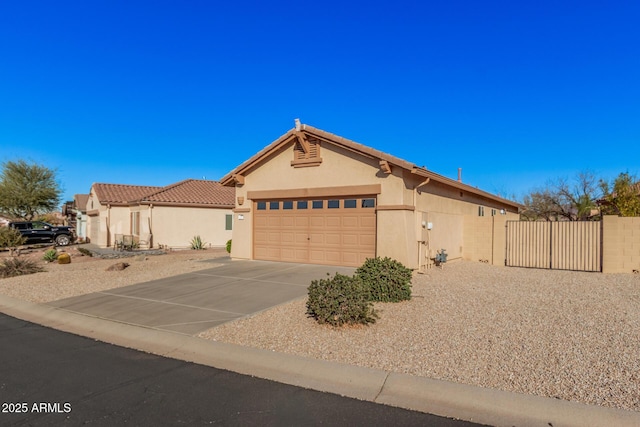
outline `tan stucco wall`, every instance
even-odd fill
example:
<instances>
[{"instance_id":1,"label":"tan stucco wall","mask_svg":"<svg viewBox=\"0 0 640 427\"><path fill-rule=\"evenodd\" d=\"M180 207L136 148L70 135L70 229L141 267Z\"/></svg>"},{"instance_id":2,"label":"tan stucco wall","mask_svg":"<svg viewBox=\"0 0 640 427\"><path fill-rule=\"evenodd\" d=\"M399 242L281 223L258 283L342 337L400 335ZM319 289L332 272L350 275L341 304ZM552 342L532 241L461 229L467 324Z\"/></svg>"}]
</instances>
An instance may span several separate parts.
<instances>
[{"instance_id":1,"label":"tan stucco wall","mask_svg":"<svg viewBox=\"0 0 640 427\"><path fill-rule=\"evenodd\" d=\"M151 220L154 246L162 245L172 248L188 248L194 236L199 235L209 247L224 247L227 241L232 238L232 231L225 230L225 215L232 214L231 209L197 208L160 206L153 206L151 214ZM145 224L142 228L148 231L146 217L141 212L141 225Z\"/></svg>"},{"instance_id":2,"label":"tan stucco wall","mask_svg":"<svg viewBox=\"0 0 640 427\"><path fill-rule=\"evenodd\" d=\"M463 259L474 261L485 262L498 266L504 266L506 255L506 222L509 220L516 220L519 218L514 214L508 214L506 215L499 215L491 217L465 216L464 221L464 236Z\"/></svg>"},{"instance_id":3,"label":"tan stucco wall","mask_svg":"<svg viewBox=\"0 0 640 427\"><path fill-rule=\"evenodd\" d=\"M252 259L253 237L253 219L252 212L245 212L243 208L243 212L237 212L233 213L233 231L231 257L239 259ZM252 203L249 201L245 201L243 205L247 206Z\"/></svg>"},{"instance_id":4,"label":"tan stucco wall","mask_svg":"<svg viewBox=\"0 0 640 427\"><path fill-rule=\"evenodd\" d=\"M603 273L632 273L633 270L640 271L640 217L631 217L603 216Z\"/></svg>"},{"instance_id":5,"label":"tan stucco wall","mask_svg":"<svg viewBox=\"0 0 640 427\"><path fill-rule=\"evenodd\" d=\"M388 256L398 260L411 268L418 268L427 256L434 257L436 250L445 248L450 259L463 258L464 246L464 216L478 216L478 205L485 206L485 215L490 216L492 208L499 210L508 207L495 201L466 193L436 182L431 182L419 188L419 193L414 188L425 179L392 165L392 174L381 172L378 159L371 159L333 145L323 143L320 154L323 160L319 166L298 168L291 167L293 156L292 143L273 155L264 163L244 175L245 184L236 186L236 196L245 200L241 206L237 201L234 224L232 258L252 259L253 242L253 205L248 196L250 192L260 191L306 189L380 184L381 192L377 197L377 233L376 250L378 256ZM421 224L424 214L434 227L425 233Z\"/></svg>"},{"instance_id":6,"label":"tan stucco wall","mask_svg":"<svg viewBox=\"0 0 640 427\"><path fill-rule=\"evenodd\" d=\"M405 210L383 210L377 212L377 256L388 257L399 261L410 268L417 268L418 258L417 252L418 244L417 240L409 237L408 235L413 233L415 227L414 212Z\"/></svg>"},{"instance_id":7,"label":"tan stucco wall","mask_svg":"<svg viewBox=\"0 0 640 427\"><path fill-rule=\"evenodd\" d=\"M103 206L95 195L95 194L92 190L88 199L86 207L88 213L92 211L92 215L88 217L87 224L87 236L90 240L90 242L104 248L107 244L107 206Z\"/></svg>"},{"instance_id":8,"label":"tan stucco wall","mask_svg":"<svg viewBox=\"0 0 640 427\"><path fill-rule=\"evenodd\" d=\"M461 258L493 262L496 265L504 265L504 230L502 230L502 240L491 239L491 235L494 219L505 225L507 219L518 219L518 214L506 211L507 206L495 201L476 196L455 188L448 188L442 184L435 182L430 182L418 188L416 199L417 211L432 225L432 229L426 231L426 241L424 250L430 258L434 258L438 250L445 249L449 260ZM479 216L479 206L484 206L484 216ZM492 208L496 211L496 215L492 217ZM500 209L505 209L505 214L500 213Z\"/></svg>"},{"instance_id":9,"label":"tan stucco wall","mask_svg":"<svg viewBox=\"0 0 640 427\"><path fill-rule=\"evenodd\" d=\"M127 206L112 206L107 210L109 222L109 229L111 238L110 241L110 245L113 241L113 236L116 234L130 234L130 217L131 209Z\"/></svg>"}]
</instances>

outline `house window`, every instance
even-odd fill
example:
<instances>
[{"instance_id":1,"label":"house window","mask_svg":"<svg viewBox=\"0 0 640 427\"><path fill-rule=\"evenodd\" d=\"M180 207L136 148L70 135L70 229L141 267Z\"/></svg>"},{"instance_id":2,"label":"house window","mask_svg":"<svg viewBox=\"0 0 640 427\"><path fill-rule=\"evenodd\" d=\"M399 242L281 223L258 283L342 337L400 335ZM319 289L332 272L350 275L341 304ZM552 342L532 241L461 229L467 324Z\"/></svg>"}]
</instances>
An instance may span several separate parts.
<instances>
[{"instance_id":1,"label":"house window","mask_svg":"<svg viewBox=\"0 0 640 427\"><path fill-rule=\"evenodd\" d=\"M344 201L344 208L356 208L357 206L357 200L353 199L348 199Z\"/></svg>"},{"instance_id":2,"label":"house window","mask_svg":"<svg viewBox=\"0 0 640 427\"><path fill-rule=\"evenodd\" d=\"M300 210L307 209L308 207L308 202L306 201L297 201L297 209Z\"/></svg>"},{"instance_id":3,"label":"house window","mask_svg":"<svg viewBox=\"0 0 640 427\"><path fill-rule=\"evenodd\" d=\"M496 216L497 212L497 211L496 209L492 209L491 212L491 216Z\"/></svg>"},{"instance_id":4,"label":"house window","mask_svg":"<svg viewBox=\"0 0 640 427\"><path fill-rule=\"evenodd\" d=\"M285 210L289 210L293 209L293 201L283 201L283 209Z\"/></svg>"},{"instance_id":5,"label":"house window","mask_svg":"<svg viewBox=\"0 0 640 427\"><path fill-rule=\"evenodd\" d=\"M361 207L364 208L371 208L375 207L375 199L369 198L371 199L362 199L362 202Z\"/></svg>"},{"instance_id":6,"label":"house window","mask_svg":"<svg viewBox=\"0 0 640 427\"><path fill-rule=\"evenodd\" d=\"M479 206L478 209L478 216L479 216L483 217L484 215L484 208L483 206Z\"/></svg>"},{"instance_id":7,"label":"house window","mask_svg":"<svg viewBox=\"0 0 640 427\"><path fill-rule=\"evenodd\" d=\"M266 202L262 201L263 202L257 202L257 210L266 210Z\"/></svg>"},{"instance_id":8,"label":"house window","mask_svg":"<svg viewBox=\"0 0 640 427\"><path fill-rule=\"evenodd\" d=\"M322 209L323 207L323 200L314 200L312 203L312 208L315 209Z\"/></svg>"},{"instance_id":9,"label":"house window","mask_svg":"<svg viewBox=\"0 0 640 427\"><path fill-rule=\"evenodd\" d=\"M272 201L270 202L269 203L269 209L272 210L278 210L279 208L279 201Z\"/></svg>"},{"instance_id":10,"label":"house window","mask_svg":"<svg viewBox=\"0 0 640 427\"><path fill-rule=\"evenodd\" d=\"M134 235L138 236L140 233L140 212L131 212L130 221L131 219L131 234Z\"/></svg>"},{"instance_id":11,"label":"house window","mask_svg":"<svg viewBox=\"0 0 640 427\"><path fill-rule=\"evenodd\" d=\"M328 208L331 209L339 208L340 206L340 201L338 200L329 200L328 203Z\"/></svg>"},{"instance_id":12,"label":"house window","mask_svg":"<svg viewBox=\"0 0 640 427\"><path fill-rule=\"evenodd\" d=\"M226 214L225 217L225 230L230 231L228 230L232 230L233 216L232 214Z\"/></svg>"}]
</instances>

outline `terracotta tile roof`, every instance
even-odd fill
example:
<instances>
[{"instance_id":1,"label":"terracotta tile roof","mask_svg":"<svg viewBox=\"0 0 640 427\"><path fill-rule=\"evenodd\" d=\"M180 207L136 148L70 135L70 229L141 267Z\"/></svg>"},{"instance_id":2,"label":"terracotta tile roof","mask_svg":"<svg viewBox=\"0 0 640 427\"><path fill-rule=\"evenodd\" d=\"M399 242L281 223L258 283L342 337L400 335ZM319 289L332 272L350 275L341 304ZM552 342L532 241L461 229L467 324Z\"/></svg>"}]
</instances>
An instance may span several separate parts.
<instances>
[{"instance_id":1,"label":"terracotta tile roof","mask_svg":"<svg viewBox=\"0 0 640 427\"><path fill-rule=\"evenodd\" d=\"M193 205L223 207L233 208L235 205L235 188L231 187L226 187L215 181L188 179L160 189L152 193L145 195L140 201L157 204L186 205Z\"/></svg>"},{"instance_id":2,"label":"terracotta tile roof","mask_svg":"<svg viewBox=\"0 0 640 427\"><path fill-rule=\"evenodd\" d=\"M92 187L101 203L104 204L127 204L134 201L139 200L146 195L162 189L164 187L117 184L95 183Z\"/></svg>"},{"instance_id":3,"label":"terracotta tile roof","mask_svg":"<svg viewBox=\"0 0 640 427\"><path fill-rule=\"evenodd\" d=\"M74 200L75 208L82 211L86 211L86 207L89 199L89 194L75 194L74 196Z\"/></svg>"}]
</instances>

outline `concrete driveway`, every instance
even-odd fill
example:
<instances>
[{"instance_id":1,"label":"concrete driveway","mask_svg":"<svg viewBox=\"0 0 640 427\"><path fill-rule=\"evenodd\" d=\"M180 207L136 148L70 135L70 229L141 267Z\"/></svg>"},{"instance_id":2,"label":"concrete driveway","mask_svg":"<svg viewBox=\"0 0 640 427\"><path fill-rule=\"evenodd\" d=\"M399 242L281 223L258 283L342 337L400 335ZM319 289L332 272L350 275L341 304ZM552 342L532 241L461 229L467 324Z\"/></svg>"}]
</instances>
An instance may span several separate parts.
<instances>
[{"instance_id":1,"label":"concrete driveway","mask_svg":"<svg viewBox=\"0 0 640 427\"><path fill-rule=\"evenodd\" d=\"M327 278L327 273L354 274L355 268L259 261L234 261L226 260L222 266L143 283L51 302L47 305L74 312L125 323L193 335L215 326L247 316L307 295L307 288L313 279Z\"/></svg>"}]
</instances>

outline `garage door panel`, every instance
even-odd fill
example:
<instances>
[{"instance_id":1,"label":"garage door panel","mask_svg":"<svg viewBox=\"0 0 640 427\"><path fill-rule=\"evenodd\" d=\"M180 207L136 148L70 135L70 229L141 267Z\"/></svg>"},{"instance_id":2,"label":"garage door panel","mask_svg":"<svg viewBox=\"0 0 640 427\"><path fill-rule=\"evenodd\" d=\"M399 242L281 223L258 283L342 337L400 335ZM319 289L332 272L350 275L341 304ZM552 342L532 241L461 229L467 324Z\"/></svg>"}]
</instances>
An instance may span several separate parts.
<instances>
[{"instance_id":1,"label":"garage door panel","mask_svg":"<svg viewBox=\"0 0 640 427\"><path fill-rule=\"evenodd\" d=\"M280 259L281 257L281 252L280 248L270 247L268 247L267 250L267 256L272 259Z\"/></svg>"},{"instance_id":2,"label":"garage door panel","mask_svg":"<svg viewBox=\"0 0 640 427\"><path fill-rule=\"evenodd\" d=\"M264 257L268 256L268 254L267 247L259 246L256 245L254 248L254 256L261 259Z\"/></svg>"},{"instance_id":3,"label":"garage door panel","mask_svg":"<svg viewBox=\"0 0 640 427\"><path fill-rule=\"evenodd\" d=\"M342 223L342 219L341 216L337 215L328 215L326 218L325 222L325 226L329 228L340 228Z\"/></svg>"},{"instance_id":4,"label":"garage door panel","mask_svg":"<svg viewBox=\"0 0 640 427\"><path fill-rule=\"evenodd\" d=\"M325 218L322 216L314 215L309 218L309 223L310 227L315 229L318 228L324 228L325 226Z\"/></svg>"},{"instance_id":5,"label":"garage door panel","mask_svg":"<svg viewBox=\"0 0 640 427\"><path fill-rule=\"evenodd\" d=\"M331 250L326 250L325 253L325 260L327 263L334 264L342 264L342 252L338 250L333 251Z\"/></svg>"},{"instance_id":6,"label":"garage door panel","mask_svg":"<svg viewBox=\"0 0 640 427\"><path fill-rule=\"evenodd\" d=\"M283 248L280 252L282 261L295 262L296 260L296 253L294 249L287 248Z\"/></svg>"},{"instance_id":7,"label":"garage door panel","mask_svg":"<svg viewBox=\"0 0 640 427\"><path fill-rule=\"evenodd\" d=\"M321 264L325 263L324 251L322 250L310 250L309 253L309 262L313 263L317 263Z\"/></svg>"},{"instance_id":8,"label":"garage door panel","mask_svg":"<svg viewBox=\"0 0 640 427\"><path fill-rule=\"evenodd\" d=\"M375 247L376 237L375 235L360 235L358 236L359 242L359 246L367 247L368 248Z\"/></svg>"},{"instance_id":9,"label":"garage door panel","mask_svg":"<svg viewBox=\"0 0 640 427\"><path fill-rule=\"evenodd\" d=\"M263 216L258 216L256 215L254 222L254 226L256 230L260 228L267 226L268 222L268 218Z\"/></svg>"},{"instance_id":10,"label":"garage door panel","mask_svg":"<svg viewBox=\"0 0 640 427\"><path fill-rule=\"evenodd\" d=\"M276 244L280 243L281 239L281 232L275 231L270 231L268 234L268 239L267 244Z\"/></svg>"},{"instance_id":11,"label":"garage door panel","mask_svg":"<svg viewBox=\"0 0 640 427\"><path fill-rule=\"evenodd\" d=\"M290 227L288 228L294 227L296 226L295 219L295 217L288 215L281 217L281 224L280 222L281 227Z\"/></svg>"},{"instance_id":12,"label":"garage door panel","mask_svg":"<svg viewBox=\"0 0 640 427\"><path fill-rule=\"evenodd\" d=\"M340 245L342 242L341 235L336 233L335 234L331 234L327 233L325 239L325 243L329 245Z\"/></svg>"},{"instance_id":13,"label":"garage door panel","mask_svg":"<svg viewBox=\"0 0 640 427\"><path fill-rule=\"evenodd\" d=\"M296 262L304 262L304 263L308 262L309 258L309 251L306 249L296 249L295 252Z\"/></svg>"},{"instance_id":14,"label":"garage door panel","mask_svg":"<svg viewBox=\"0 0 640 427\"><path fill-rule=\"evenodd\" d=\"M302 233L298 232L296 233L295 234L295 243L299 245L307 245L309 241L309 234L306 232Z\"/></svg>"},{"instance_id":15,"label":"garage door panel","mask_svg":"<svg viewBox=\"0 0 640 427\"><path fill-rule=\"evenodd\" d=\"M309 224L309 217L305 216L297 216L299 217L295 217L295 227L298 228L308 228Z\"/></svg>"},{"instance_id":16,"label":"garage door panel","mask_svg":"<svg viewBox=\"0 0 640 427\"><path fill-rule=\"evenodd\" d=\"M283 232L279 235L281 236L280 243L285 244L293 244L295 241L295 234L292 232Z\"/></svg>"},{"instance_id":17,"label":"garage door panel","mask_svg":"<svg viewBox=\"0 0 640 427\"><path fill-rule=\"evenodd\" d=\"M368 215L364 216L366 215L359 216L359 224L361 228L368 228L374 230L375 230L376 221L375 217L375 213L373 216Z\"/></svg>"},{"instance_id":18,"label":"garage door panel","mask_svg":"<svg viewBox=\"0 0 640 427\"><path fill-rule=\"evenodd\" d=\"M363 263L359 262L360 256L358 252L353 252L343 251L342 254L342 264L353 264L360 265Z\"/></svg>"},{"instance_id":19,"label":"garage door panel","mask_svg":"<svg viewBox=\"0 0 640 427\"><path fill-rule=\"evenodd\" d=\"M267 244L269 240L268 239L268 233L266 232L261 232L257 231L256 230L254 240L255 238L255 244L258 245Z\"/></svg>"},{"instance_id":20,"label":"garage door panel","mask_svg":"<svg viewBox=\"0 0 640 427\"><path fill-rule=\"evenodd\" d=\"M341 243L344 245L353 246L358 246L359 244L359 239L357 234L343 234L341 239Z\"/></svg>"},{"instance_id":21,"label":"garage door panel","mask_svg":"<svg viewBox=\"0 0 640 427\"><path fill-rule=\"evenodd\" d=\"M309 240L311 245L323 245L326 243L325 240L325 234L323 233L310 233L309 235L310 239Z\"/></svg>"},{"instance_id":22,"label":"garage door panel","mask_svg":"<svg viewBox=\"0 0 640 427\"><path fill-rule=\"evenodd\" d=\"M344 218L343 216L342 226L345 228L349 228L356 229L360 227L360 223L359 216L345 216Z\"/></svg>"},{"instance_id":23,"label":"garage door panel","mask_svg":"<svg viewBox=\"0 0 640 427\"><path fill-rule=\"evenodd\" d=\"M322 209L311 209L312 200L307 200L309 209L297 209L298 204L294 201L294 209L266 210L254 210L254 258L269 260L337 265L360 266L366 258L375 256L376 232L376 224L375 209L361 208L361 202L357 201L356 207L351 203L347 209L342 199L338 208L328 209L326 198ZM281 200L278 206L284 206ZM271 201L267 201L269 207Z\"/></svg>"}]
</instances>

